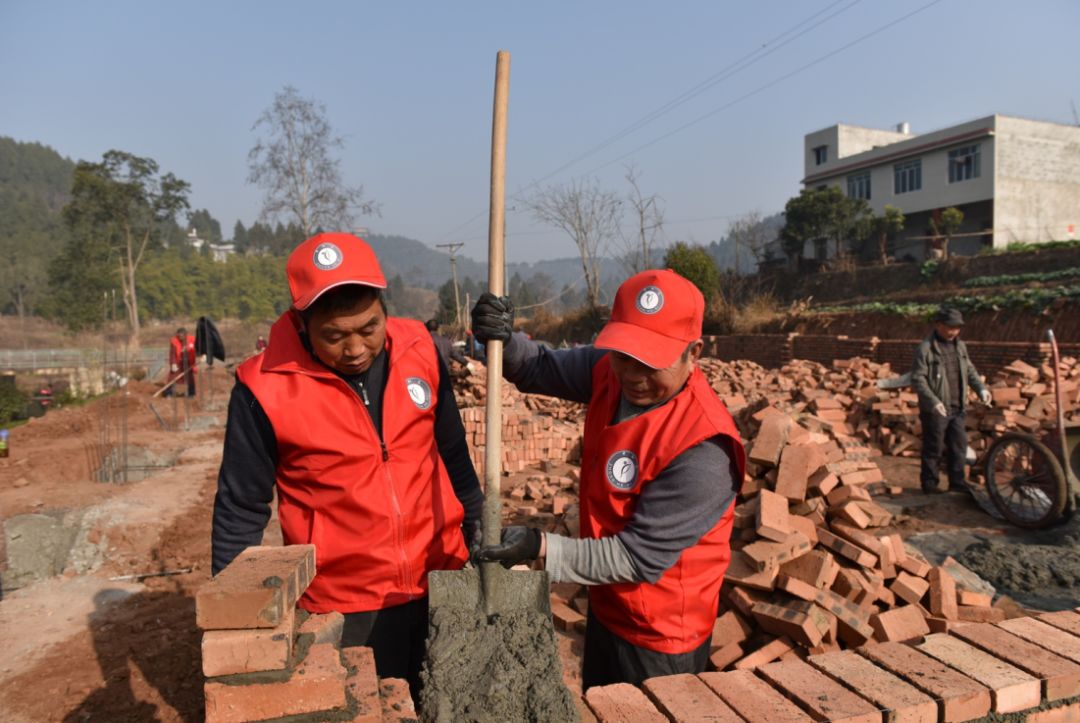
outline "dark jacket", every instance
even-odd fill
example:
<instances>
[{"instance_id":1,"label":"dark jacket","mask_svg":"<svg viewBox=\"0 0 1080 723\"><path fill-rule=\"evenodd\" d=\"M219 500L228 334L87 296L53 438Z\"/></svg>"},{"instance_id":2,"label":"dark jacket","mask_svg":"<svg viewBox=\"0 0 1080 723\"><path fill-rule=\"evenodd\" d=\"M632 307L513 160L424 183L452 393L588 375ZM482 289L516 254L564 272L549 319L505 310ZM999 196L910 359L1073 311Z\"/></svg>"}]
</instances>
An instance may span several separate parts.
<instances>
[{"instance_id":1,"label":"dark jacket","mask_svg":"<svg viewBox=\"0 0 1080 723\"><path fill-rule=\"evenodd\" d=\"M931 412L940 401L948 410L951 400L945 369L944 353L941 347L941 342L933 330L919 345L916 350L911 375L912 386L918 395L920 410ZM958 338L955 343L960 369L961 387L958 407L965 409L969 388L979 393L986 388L969 357L965 343Z\"/></svg>"}]
</instances>

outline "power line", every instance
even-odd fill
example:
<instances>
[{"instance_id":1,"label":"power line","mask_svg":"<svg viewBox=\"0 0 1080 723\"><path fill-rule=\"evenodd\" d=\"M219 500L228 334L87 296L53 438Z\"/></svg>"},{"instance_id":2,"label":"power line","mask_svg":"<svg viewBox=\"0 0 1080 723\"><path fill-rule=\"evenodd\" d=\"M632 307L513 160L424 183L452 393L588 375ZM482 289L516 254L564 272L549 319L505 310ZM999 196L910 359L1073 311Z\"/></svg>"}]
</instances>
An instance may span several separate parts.
<instances>
[{"instance_id":1,"label":"power line","mask_svg":"<svg viewBox=\"0 0 1080 723\"><path fill-rule=\"evenodd\" d=\"M855 0L846 6L766 52L761 52L779 41L805 24L814 20L834 7L849 0L836 0L818 12L792 26L780 34L764 42L754 50L739 58L678 96L642 117L626 128L527 186L525 191L560 173L567 168L593 155L679 106L765 57L776 51L827 21L851 8L863 0ZM440 240L453 236L483 216L487 210L482 210L444 234Z\"/></svg>"},{"instance_id":2,"label":"power line","mask_svg":"<svg viewBox=\"0 0 1080 723\"><path fill-rule=\"evenodd\" d=\"M811 68L856 45L938 4L944 0L933 0L928 3L865 34L787 73L782 75L763 85L652 140L635 148L630 151L587 172L588 175L619 162L645 149L697 124Z\"/></svg>"}]
</instances>

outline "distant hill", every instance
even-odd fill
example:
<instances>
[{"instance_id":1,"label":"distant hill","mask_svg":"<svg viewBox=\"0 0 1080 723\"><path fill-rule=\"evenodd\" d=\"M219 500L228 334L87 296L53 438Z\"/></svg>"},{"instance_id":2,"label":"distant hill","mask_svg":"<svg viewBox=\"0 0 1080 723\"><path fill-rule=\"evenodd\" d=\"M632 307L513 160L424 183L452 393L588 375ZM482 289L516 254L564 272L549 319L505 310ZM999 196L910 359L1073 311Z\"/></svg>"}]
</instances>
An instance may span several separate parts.
<instances>
[{"instance_id":1,"label":"distant hill","mask_svg":"<svg viewBox=\"0 0 1080 723\"><path fill-rule=\"evenodd\" d=\"M60 210L69 197L75 163L49 147L38 143L22 143L8 137L0 137L0 257L5 261L0 267L0 312L22 314L33 313L43 296L48 263L62 249L66 236L66 230L60 217Z\"/></svg>"},{"instance_id":2,"label":"distant hill","mask_svg":"<svg viewBox=\"0 0 1080 723\"><path fill-rule=\"evenodd\" d=\"M449 255L417 240L401 236L391 235L369 234L364 237L371 245L379 259L385 274L390 277L400 274L406 286L424 287L437 289L451 277ZM575 256L556 259L531 262L508 263L506 271L508 279L516 273L525 281L540 273L545 274L553 280L556 287L560 289L567 284L578 282L582 274L581 260ZM479 283L487 278L487 261L478 261L468 256L458 255L457 260L458 279L463 282L467 277ZM617 284L625 272L615 259L603 259L601 266L602 277Z\"/></svg>"}]
</instances>

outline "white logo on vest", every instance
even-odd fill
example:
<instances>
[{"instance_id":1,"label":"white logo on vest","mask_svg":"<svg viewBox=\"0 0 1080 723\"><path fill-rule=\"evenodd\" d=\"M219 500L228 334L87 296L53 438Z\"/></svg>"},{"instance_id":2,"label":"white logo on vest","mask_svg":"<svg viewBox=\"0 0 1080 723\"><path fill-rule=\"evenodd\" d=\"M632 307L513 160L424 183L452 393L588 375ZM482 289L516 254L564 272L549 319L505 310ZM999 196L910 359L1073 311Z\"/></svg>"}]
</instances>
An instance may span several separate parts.
<instances>
[{"instance_id":1,"label":"white logo on vest","mask_svg":"<svg viewBox=\"0 0 1080 723\"><path fill-rule=\"evenodd\" d=\"M343 256L339 248L333 243L326 242L320 244L315 250L313 256L313 261L316 267L322 270L331 270L339 266L343 260Z\"/></svg>"},{"instance_id":2,"label":"white logo on vest","mask_svg":"<svg viewBox=\"0 0 1080 723\"><path fill-rule=\"evenodd\" d=\"M412 402L421 410L427 410L432 405L432 393L429 384L423 379L416 377L409 377L406 381L407 392Z\"/></svg>"},{"instance_id":3,"label":"white logo on vest","mask_svg":"<svg viewBox=\"0 0 1080 723\"><path fill-rule=\"evenodd\" d=\"M663 308L664 302L664 297L662 292L658 287L650 285L644 288L639 294L636 301L636 306L638 311L644 314L654 314L658 312Z\"/></svg>"},{"instance_id":4,"label":"white logo on vest","mask_svg":"<svg viewBox=\"0 0 1080 723\"><path fill-rule=\"evenodd\" d=\"M607 461L606 472L607 479L612 486L621 490L629 490L635 486L638 476L638 461L634 452L627 450L621 450L613 454Z\"/></svg>"}]
</instances>

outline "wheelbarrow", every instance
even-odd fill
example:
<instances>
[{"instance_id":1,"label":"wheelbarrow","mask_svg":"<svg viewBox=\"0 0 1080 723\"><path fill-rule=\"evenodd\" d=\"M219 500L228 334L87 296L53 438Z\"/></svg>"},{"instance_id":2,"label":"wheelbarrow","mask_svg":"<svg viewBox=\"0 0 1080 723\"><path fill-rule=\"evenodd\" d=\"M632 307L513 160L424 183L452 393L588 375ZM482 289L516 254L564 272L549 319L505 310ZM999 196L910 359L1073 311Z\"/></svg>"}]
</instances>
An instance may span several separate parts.
<instances>
[{"instance_id":1,"label":"wheelbarrow","mask_svg":"<svg viewBox=\"0 0 1080 723\"><path fill-rule=\"evenodd\" d=\"M1060 375L1058 346L1053 331L1046 332L1051 347L1056 417L1056 424L1039 436L1017 432L1004 434L993 442L984 456L986 490L994 506L1007 521L1024 528L1044 528L1072 517L1080 503L1080 422L1065 423Z\"/></svg>"}]
</instances>

